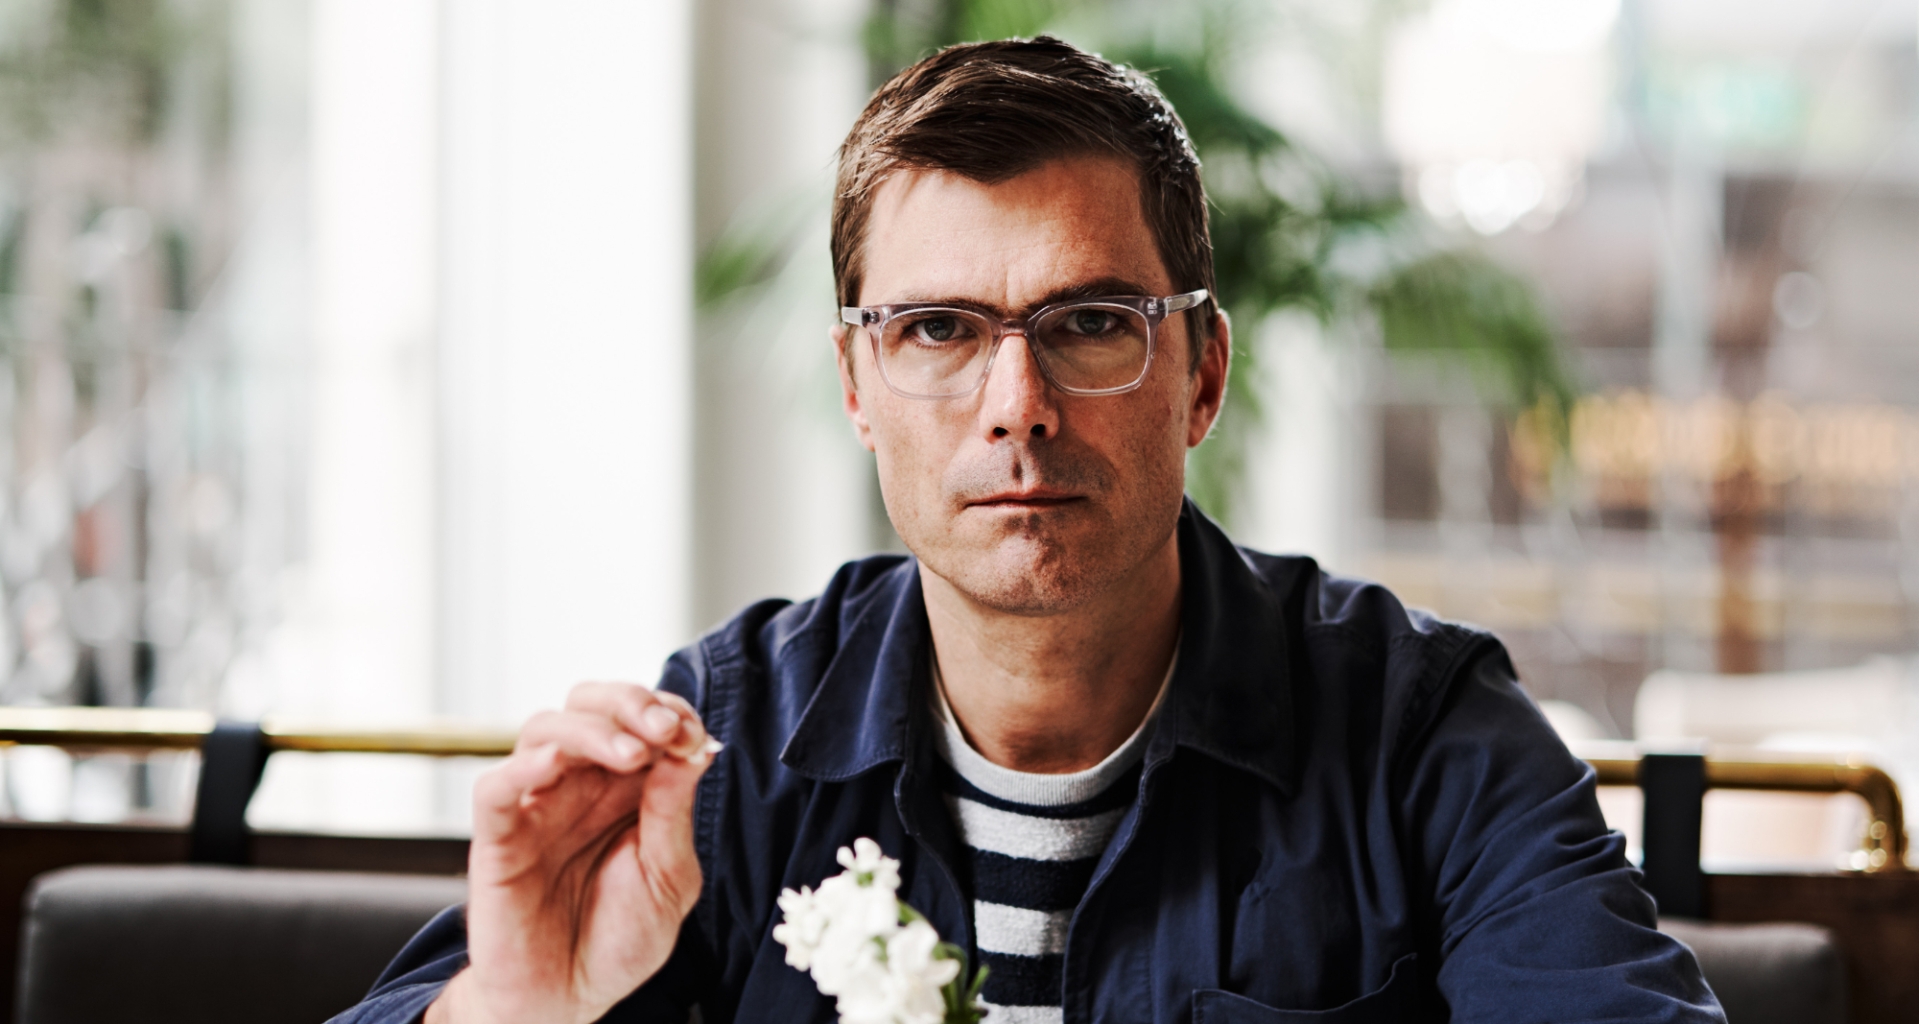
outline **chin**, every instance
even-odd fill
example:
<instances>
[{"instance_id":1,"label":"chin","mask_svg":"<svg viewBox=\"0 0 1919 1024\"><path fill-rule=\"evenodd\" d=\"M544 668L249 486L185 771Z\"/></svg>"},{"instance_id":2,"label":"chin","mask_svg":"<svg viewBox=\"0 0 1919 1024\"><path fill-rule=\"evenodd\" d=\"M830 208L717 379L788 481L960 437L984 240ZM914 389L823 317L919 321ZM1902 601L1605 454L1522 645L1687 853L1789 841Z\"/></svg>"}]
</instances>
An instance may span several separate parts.
<instances>
[{"instance_id":1,"label":"chin","mask_svg":"<svg viewBox=\"0 0 1919 1024\"><path fill-rule=\"evenodd\" d=\"M1003 539L986 550L947 549L935 560L921 559L934 571L975 602L1006 614L1044 616L1072 610L1097 594L1124 570L1120 566L1106 564L1113 552L1090 553L1077 545L1062 545L1023 537Z\"/></svg>"},{"instance_id":2,"label":"chin","mask_svg":"<svg viewBox=\"0 0 1919 1024\"><path fill-rule=\"evenodd\" d=\"M903 540L924 566L975 603L1008 615L1047 616L1071 611L1098 598L1159 548L1176 527L1178 496L1170 503L1175 513L1161 522L1157 517L1112 518L1110 502L1094 502L1027 515L959 514L938 519L895 520Z\"/></svg>"}]
</instances>

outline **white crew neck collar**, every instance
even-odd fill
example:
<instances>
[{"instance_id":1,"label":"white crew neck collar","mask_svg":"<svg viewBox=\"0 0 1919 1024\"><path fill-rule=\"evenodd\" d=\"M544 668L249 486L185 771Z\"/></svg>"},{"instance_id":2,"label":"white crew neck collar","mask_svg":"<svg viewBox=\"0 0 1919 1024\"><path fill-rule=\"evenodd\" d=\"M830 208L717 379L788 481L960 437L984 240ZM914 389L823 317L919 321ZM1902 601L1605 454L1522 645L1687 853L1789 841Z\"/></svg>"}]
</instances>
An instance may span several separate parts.
<instances>
[{"instance_id":1,"label":"white crew neck collar","mask_svg":"<svg viewBox=\"0 0 1919 1024\"><path fill-rule=\"evenodd\" d=\"M1058 806L1081 802L1097 796L1142 759L1149 730L1167 694L1178 658L1177 643L1158 692L1144 718L1128 739L1096 765L1078 772L1058 774L1022 772L1000 766L976 751L960 729L949 705L936 655L933 659L933 704L940 727L934 735L937 752L968 783L991 796L1008 801L1036 806Z\"/></svg>"}]
</instances>

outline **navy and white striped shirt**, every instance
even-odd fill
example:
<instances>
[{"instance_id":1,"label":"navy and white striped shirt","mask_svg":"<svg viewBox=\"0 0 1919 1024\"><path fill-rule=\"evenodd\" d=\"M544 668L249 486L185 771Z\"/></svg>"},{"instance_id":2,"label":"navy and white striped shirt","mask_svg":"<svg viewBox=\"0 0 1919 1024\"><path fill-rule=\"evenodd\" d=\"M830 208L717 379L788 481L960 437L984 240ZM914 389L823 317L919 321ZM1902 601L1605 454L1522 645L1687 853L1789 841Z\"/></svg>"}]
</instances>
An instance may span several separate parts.
<instances>
[{"instance_id":1,"label":"navy and white striped shirt","mask_svg":"<svg viewBox=\"0 0 1919 1024\"><path fill-rule=\"evenodd\" d=\"M976 945L989 974L981 999L993 1007L993 1024L1056 1024L1061 1018L1063 956L1069 923L1118 824L1135 799L1146 739L1159 699L1132 737L1096 766L1077 773L1054 775L1017 772L994 764L971 747L954 720L940 684L935 687L942 790L970 859Z\"/></svg>"}]
</instances>

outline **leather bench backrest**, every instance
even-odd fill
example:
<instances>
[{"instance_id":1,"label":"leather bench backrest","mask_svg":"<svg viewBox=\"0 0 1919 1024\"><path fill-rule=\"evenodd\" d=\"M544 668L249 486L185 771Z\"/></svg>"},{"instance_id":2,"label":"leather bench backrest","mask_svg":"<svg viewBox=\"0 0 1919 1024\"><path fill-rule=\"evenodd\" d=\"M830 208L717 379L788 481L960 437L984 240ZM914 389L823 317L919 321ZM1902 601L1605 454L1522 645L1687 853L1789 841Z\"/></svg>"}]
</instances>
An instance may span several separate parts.
<instances>
[{"instance_id":1,"label":"leather bench backrest","mask_svg":"<svg viewBox=\"0 0 1919 1024\"><path fill-rule=\"evenodd\" d=\"M465 899L465 882L457 878L194 866L131 867L85 866L50 872L36 880L25 901L17 1024L94 1024L105 1021L193 1024L319 1023L354 1004L408 939L438 911ZM1848 1017L1844 965L1828 931L1810 925L1726 925L1667 918L1660 927L1691 946L1733 1024L1840 1024Z\"/></svg>"},{"instance_id":2,"label":"leather bench backrest","mask_svg":"<svg viewBox=\"0 0 1919 1024\"><path fill-rule=\"evenodd\" d=\"M1729 1024L1846 1024L1849 1006L1845 963L1830 931L1816 925L1793 923L1741 924L1665 919L1660 920L1659 928L1692 948L1708 983L1725 1009Z\"/></svg>"},{"instance_id":3,"label":"leather bench backrest","mask_svg":"<svg viewBox=\"0 0 1919 1024\"><path fill-rule=\"evenodd\" d=\"M107 1021L195 1024L278 1022L318 1024L356 1003L403 944L438 911L465 899L464 879L414 875L385 875L198 866L127 867L85 866L50 872L36 880L25 901L16 1024L96 1024Z\"/></svg>"}]
</instances>

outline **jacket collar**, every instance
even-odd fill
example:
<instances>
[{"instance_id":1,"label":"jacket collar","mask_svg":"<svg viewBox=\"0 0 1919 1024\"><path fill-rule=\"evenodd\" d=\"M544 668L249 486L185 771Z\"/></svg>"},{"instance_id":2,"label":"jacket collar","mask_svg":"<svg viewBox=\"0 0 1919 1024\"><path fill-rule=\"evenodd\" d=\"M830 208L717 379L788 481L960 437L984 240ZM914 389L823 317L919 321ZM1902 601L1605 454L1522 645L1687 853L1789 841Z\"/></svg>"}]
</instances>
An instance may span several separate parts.
<instances>
[{"instance_id":1,"label":"jacket collar","mask_svg":"<svg viewBox=\"0 0 1919 1024\"><path fill-rule=\"evenodd\" d=\"M1286 631L1280 601L1221 530L1188 500L1177 525L1182 571L1182 634L1179 659L1147 760L1169 757L1173 746L1184 746L1252 773L1285 790L1291 790L1294 716ZM930 744L931 717L923 706L929 672L930 636L916 559L906 559L840 610L836 652L780 757L784 764L805 776L823 781L846 780L889 762L906 760Z\"/></svg>"},{"instance_id":2,"label":"jacket collar","mask_svg":"<svg viewBox=\"0 0 1919 1024\"><path fill-rule=\"evenodd\" d=\"M1179 657L1158 732L1146 755L1149 763L1169 756L1172 745L1186 747L1253 774L1290 793L1296 741L1288 622L1279 597L1253 570L1238 547L1188 499L1178 528L1182 570L1182 632Z\"/></svg>"}]
</instances>

